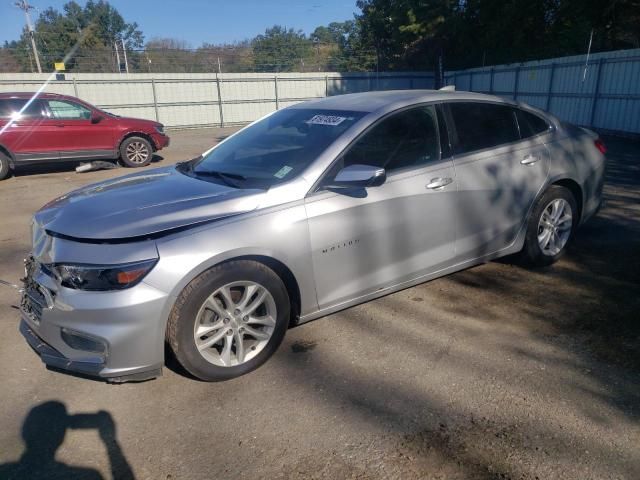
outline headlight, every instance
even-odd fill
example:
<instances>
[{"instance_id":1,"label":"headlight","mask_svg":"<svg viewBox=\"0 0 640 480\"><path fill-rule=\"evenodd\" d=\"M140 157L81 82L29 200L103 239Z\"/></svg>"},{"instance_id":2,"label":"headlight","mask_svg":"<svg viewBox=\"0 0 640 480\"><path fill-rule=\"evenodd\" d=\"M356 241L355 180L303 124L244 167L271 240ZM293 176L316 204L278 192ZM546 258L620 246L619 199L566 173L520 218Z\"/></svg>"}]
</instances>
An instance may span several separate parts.
<instances>
[{"instance_id":1,"label":"headlight","mask_svg":"<svg viewBox=\"0 0 640 480\"><path fill-rule=\"evenodd\" d=\"M166 134L165 133L164 130L164 126L162 125L158 125L160 126L155 126L156 131L162 135Z\"/></svg>"},{"instance_id":2,"label":"headlight","mask_svg":"<svg viewBox=\"0 0 640 480\"><path fill-rule=\"evenodd\" d=\"M46 266L59 280L64 287L81 290L96 291L119 290L128 288L133 286L140 282L144 277L153 267L157 261L157 259L143 261L116 265L67 264L51 264Z\"/></svg>"}]
</instances>

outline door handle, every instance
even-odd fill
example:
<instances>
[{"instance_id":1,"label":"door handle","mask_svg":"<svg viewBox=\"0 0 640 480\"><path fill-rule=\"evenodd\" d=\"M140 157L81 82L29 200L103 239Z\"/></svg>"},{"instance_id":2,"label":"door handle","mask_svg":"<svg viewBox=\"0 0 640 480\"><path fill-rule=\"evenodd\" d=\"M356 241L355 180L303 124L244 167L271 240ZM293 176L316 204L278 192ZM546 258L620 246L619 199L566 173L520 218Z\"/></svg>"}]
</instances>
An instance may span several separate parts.
<instances>
[{"instance_id":1,"label":"door handle","mask_svg":"<svg viewBox=\"0 0 640 480\"><path fill-rule=\"evenodd\" d=\"M539 157L534 155L529 154L524 157L523 158L520 162L523 165L530 166L535 164L539 159Z\"/></svg>"},{"instance_id":2,"label":"door handle","mask_svg":"<svg viewBox=\"0 0 640 480\"><path fill-rule=\"evenodd\" d=\"M450 178L443 178L439 177L437 178L433 178L426 186L426 188L434 190L439 190L453 182L454 181Z\"/></svg>"}]
</instances>

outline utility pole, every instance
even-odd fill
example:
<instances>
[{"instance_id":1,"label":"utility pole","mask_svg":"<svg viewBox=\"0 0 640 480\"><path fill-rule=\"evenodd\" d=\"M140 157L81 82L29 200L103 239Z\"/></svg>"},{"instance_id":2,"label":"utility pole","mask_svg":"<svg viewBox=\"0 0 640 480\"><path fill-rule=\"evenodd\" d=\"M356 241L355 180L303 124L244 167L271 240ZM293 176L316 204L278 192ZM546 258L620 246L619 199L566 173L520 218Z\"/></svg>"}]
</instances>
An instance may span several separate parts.
<instances>
[{"instance_id":1,"label":"utility pole","mask_svg":"<svg viewBox=\"0 0 640 480\"><path fill-rule=\"evenodd\" d=\"M16 2L13 4L25 12L27 27L35 60L36 62L38 73L42 73L42 71L34 37L34 30L32 25L30 16L29 11L35 7L28 5L27 0L21 0Z\"/></svg>"},{"instance_id":2,"label":"utility pole","mask_svg":"<svg viewBox=\"0 0 640 480\"><path fill-rule=\"evenodd\" d=\"M125 65L126 72L127 74L129 73L129 69L128 65L127 56L126 50L125 43L124 39L121 40L123 52Z\"/></svg>"},{"instance_id":3,"label":"utility pole","mask_svg":"<svg viewBox=\"0 0 640 480\"><path fill-rule=\"evenodd\" d=\"M115 40L114 45L116 55L117 69L118 73L122 73L121 70L120 58L118 46L118 42L116 41Z\"/></svg>"}]
</instances>

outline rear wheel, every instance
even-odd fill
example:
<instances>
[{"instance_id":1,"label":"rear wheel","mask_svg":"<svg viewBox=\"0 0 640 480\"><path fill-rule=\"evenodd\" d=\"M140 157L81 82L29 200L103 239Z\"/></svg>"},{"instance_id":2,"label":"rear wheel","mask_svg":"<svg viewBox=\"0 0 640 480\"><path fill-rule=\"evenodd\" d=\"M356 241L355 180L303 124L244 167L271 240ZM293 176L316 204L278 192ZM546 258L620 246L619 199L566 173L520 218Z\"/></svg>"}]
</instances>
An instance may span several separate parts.
<instances>
[{"instance_id":1,"label":"rear wheel","mask_svg":"<svg viewBox=\"0 0 640 480\"><path fill-rule=\"evenodd\" d=\"M9 157L3 153L1 151L0 153L0 180L2 180L8 177L10 172Z\"/></svg>"},{"instance_id":2,"label":"rear wheel","mask_svg":"<svg viewBox=\"0 0 640 480\"><path fill-rule=\"evenodd\" d=\"M288 294L282 280L270 269L259 262L240 260L213 267L192 281L181 293L172 311L167 328L167 340L178 362L193 375L205 381L217 381L231 379L249 372L263 364L278 348L288 327L290 310Z\"/></svg>"},{"instance_id":3,"label":"rear wheel","mask_svg":"<svg viewBox=\"0 0 640 480\"><path fill-rule=\"evenodd\" d=\"M563 187L555 185L549 188L537 201L528 222L525 244L523 251L524 260L528 263L535 266L544 266L552 264L564 254L578 223L578 213L576 200L571 192Z\"/></svg>"},{"instance_id":4,"label":"rear wheel","mask_svg":"<svg viewBox=\"0 0 640 480\"><path fill-rule=\"evenodd\" d=\"M120 157L124 165L132 168L147 166L151 161L153 153L153 149L149 141L142 137L130 137L125 139L120 146Z\"/></svg>"}]
</instances>

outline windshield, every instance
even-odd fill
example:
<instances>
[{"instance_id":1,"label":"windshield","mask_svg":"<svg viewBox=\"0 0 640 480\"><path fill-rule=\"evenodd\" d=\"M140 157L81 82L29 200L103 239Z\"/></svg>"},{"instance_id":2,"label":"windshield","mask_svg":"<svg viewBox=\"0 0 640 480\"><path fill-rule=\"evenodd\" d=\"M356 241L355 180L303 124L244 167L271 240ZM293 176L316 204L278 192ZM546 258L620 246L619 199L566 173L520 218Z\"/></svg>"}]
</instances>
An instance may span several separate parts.
<instances>
[{"instance_id":1,"label":"windshield","mask_svg":"<svg viewBox=\"0 0 640 480\"><path fill-rule=\"evenodd\" d=\"M205 156L191 164L188 173L199 178L226 183L241 188L267 188L294 178L304 170L335 140L363 116L364 112L339 111L311 109L285 109L280 110L243 130L218 146Z\"/></svg>"}]
</instances>

